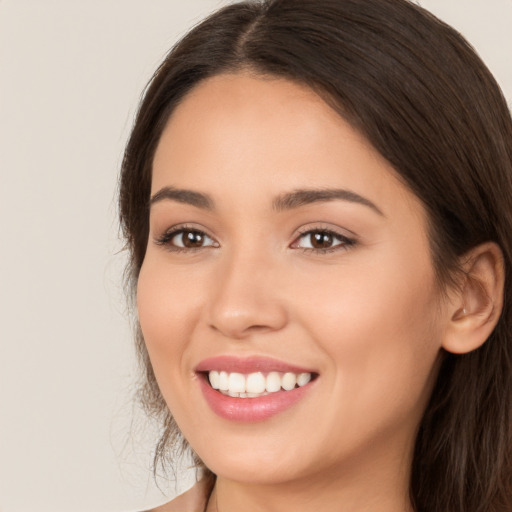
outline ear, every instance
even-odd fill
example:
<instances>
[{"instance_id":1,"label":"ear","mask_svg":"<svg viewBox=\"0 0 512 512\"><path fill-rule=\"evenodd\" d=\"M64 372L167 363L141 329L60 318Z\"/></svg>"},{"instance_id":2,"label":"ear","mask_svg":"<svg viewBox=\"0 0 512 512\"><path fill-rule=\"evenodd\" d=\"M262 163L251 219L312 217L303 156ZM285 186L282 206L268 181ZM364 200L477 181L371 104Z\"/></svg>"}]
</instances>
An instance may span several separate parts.
<instances>
[{"instance_id":1,"label":"ear","mask_svg":"<svg viewBox=\"0 0 512 512\"><path fill-rule=\"evenodd\" d=\"M503 305L504 283L504 261L502 252L499 246L492 242L487 242L472 249L461 259L462 267L465 273L460 287L453 294L449 310L450 319L443 338L442 347L449 352L459 354L467 353L480 347L489 337L497 324Z\"/></svg>"}]
</instances>

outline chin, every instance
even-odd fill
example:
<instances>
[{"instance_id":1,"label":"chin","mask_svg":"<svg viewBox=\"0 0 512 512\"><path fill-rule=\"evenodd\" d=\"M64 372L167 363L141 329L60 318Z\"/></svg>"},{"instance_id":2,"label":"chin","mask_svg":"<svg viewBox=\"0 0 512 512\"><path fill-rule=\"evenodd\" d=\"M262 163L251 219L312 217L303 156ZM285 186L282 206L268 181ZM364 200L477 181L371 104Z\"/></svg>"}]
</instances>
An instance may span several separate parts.
<instances>
[{"instance_id":1,"label":"chin","mask_svg":"<svg viewBox=\"0 0 512 512\"><path fill-rule=\"evenodd\" d=\"M247 450L230 449L228 453L220 447L216 451L205 454L201 458L208 469L216 475L228 480L257 485L264 485L281 484L301 477L301 473L306 472L298 460L301 456L298 449L290 453L291 457L284 458L276 452L268 453L255 449L249 445Z\"/></svg>"}]
</instances>

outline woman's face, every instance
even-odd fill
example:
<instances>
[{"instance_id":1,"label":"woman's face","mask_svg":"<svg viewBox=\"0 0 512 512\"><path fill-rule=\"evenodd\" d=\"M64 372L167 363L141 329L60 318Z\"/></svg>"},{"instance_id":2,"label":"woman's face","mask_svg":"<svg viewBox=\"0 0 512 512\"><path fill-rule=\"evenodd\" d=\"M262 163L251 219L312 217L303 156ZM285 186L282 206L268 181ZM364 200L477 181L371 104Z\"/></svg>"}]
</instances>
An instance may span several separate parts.
<instances>
[{"instance_id":1,"label":"woman's face","mask_svg":"<svg viewBox=\"0 0 512 512\"><path fill-rule=\"evenodd\" d=\"M141 326L159 387L184 436L208 467L223 477L243 481L275 483L329 475L333 478L354 466L372 472L385 467L390 473L407 472L415 433L431 390L446 322L442 298L436 286L427 236L425 211L417 198L397 179L391 166L356 132L311 90L285 80L235 74L217 76L202 83L175 109L160 140L154 159L149 244L138 282L138 306ZM215 387L225 388L223 393L208 384L209 374Z\"/></svg>"}]
</instances>

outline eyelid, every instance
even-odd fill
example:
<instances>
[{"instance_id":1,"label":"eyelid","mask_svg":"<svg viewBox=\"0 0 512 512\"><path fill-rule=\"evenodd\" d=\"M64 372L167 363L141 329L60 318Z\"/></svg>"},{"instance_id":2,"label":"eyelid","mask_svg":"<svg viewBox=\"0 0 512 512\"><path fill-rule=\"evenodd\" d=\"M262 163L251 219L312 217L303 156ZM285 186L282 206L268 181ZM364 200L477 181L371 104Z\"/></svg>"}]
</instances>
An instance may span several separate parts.
<instances>
[{"instance_id":1,"label":"eyelid","mask_svg":"<svg viewBox=\"0 0 512 512\"><path fill-rule=\"evenodd\" d=\"M219 247L220 245L216 239L204 227L185 223L183 224L177 224L168 228L160 235L154 237L154 243L158 245L164 246L169 250L174 252L187 251L194 251L214 247ZM171 244L173 238L183 232L193 232L198 233L210 239L213 243L211 244L205 245L198 247L183 247Z\"/></svg>"},{"instance_id":2,"label":"eyelid","mask_svg":"<svg viewBox=\"0 0 512 512\"><path fill-rule=\"evenodd\" d=\"M292 242L289 247L293 249L300 249L306 252L322 253L342 250L346 250L357 243L357 236L348 230L336 227L327 226L324 224L314 226L309 224L298 229ZM209 233L203 226L187 223L173 225L168 228L160 235L153 238L155 244L166 247L169 250L174 252L189 251L196 251L209 248L217 248L221 246L214 236ZM300 247L299 245L301 238L314 233L320 233L329 234L340 242L330 247L321 248L313 247ZM190 247L175 245L171 243L174 237L184 232L193 232L198 233L209 239L212 243L195 247ZM349 231L352 236L348 236L342 232Z\"/></svg>"},{"instance_id":3,"label":"eyelid","mask_svg":"<svg viewBox=\"0 0 512 512\"><path fill-rule=\"evenodd\" d=\"M323 253L328 252L332 252L340 250L346 250L357 243L357 238L355 234L349 230L327 226L324 224L315 226L310 224L299 228L297 233L294 237L293 241L290 245L291 248L296 249L300 249L306 252ZM307 235L310 235L314 233L325 233L331 235L343 243L339 243L331 247L326 248L300 247L298 244L301 239ZM350 235L344 234L343 231L349 231Z\"/></svg>"}]
</instances>

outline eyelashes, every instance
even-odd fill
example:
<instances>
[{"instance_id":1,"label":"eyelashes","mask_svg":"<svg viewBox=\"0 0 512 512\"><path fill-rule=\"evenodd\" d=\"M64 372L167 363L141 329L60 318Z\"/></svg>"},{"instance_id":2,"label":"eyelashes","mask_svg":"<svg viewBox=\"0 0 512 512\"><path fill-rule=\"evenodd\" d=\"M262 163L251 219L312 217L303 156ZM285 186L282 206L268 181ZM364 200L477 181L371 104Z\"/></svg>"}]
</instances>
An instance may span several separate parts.
<instances>
[{"instance_id":1,"label":"eyelashes","mask_svg":"<svg viewBox=\"0 0 512 512\"><path fill-rule=\"evenodd\" d=\"M340 250L345 250L352 246L356 243L355 239L346 236L331 229L321 228L317 228L315 229L308 229L302 232L292 243L290 247L298 249L302 249L306 252L328 253Z\"/></svg>"},{"instance_id":2,"label":"eyelashes","mask_svg":"<svg viewBox=\"0 0 512 512\"><path fill-rule=\"evenodd\" d=\"M161 237L156 240L156 244L166 246L172 250L182 251L183 250L195 250L210 247L219 247L219 244L215 241L203 231L193 228L180 227L176 229L172 229L168 231Z\"/></svg>"},{"instance_id":3,"label":"eyelashes","mask_svg":"<svg viewBox=\"0 0 512 512\"><path fill-rule=\"evenodd\" d=\"M169 250L174 252L195 251L211 247L221 247L215 240L202 230L185 226L173 227L167 231L160 237L155 240L157 245L165 246Z\"/></svg>"},{"instance_id":4,"label":"eyelashes","mask_svg":"<svg viewBox=\"0 0 512 512\"><path fill-rule=\"evenodd\" d=\"M356 240L331 229L318 227L313 229L303 229L288 247L312 253L322 254L335 252L348 249L356 244ZM175 253L186 252L193 252L215 248L219 248L220 244L212 237L202 230L192 227L188 227L184 225L171 228L160 237L154 240L156 244L164 247L168 250Z\"/></svg>"}]
</instances>

